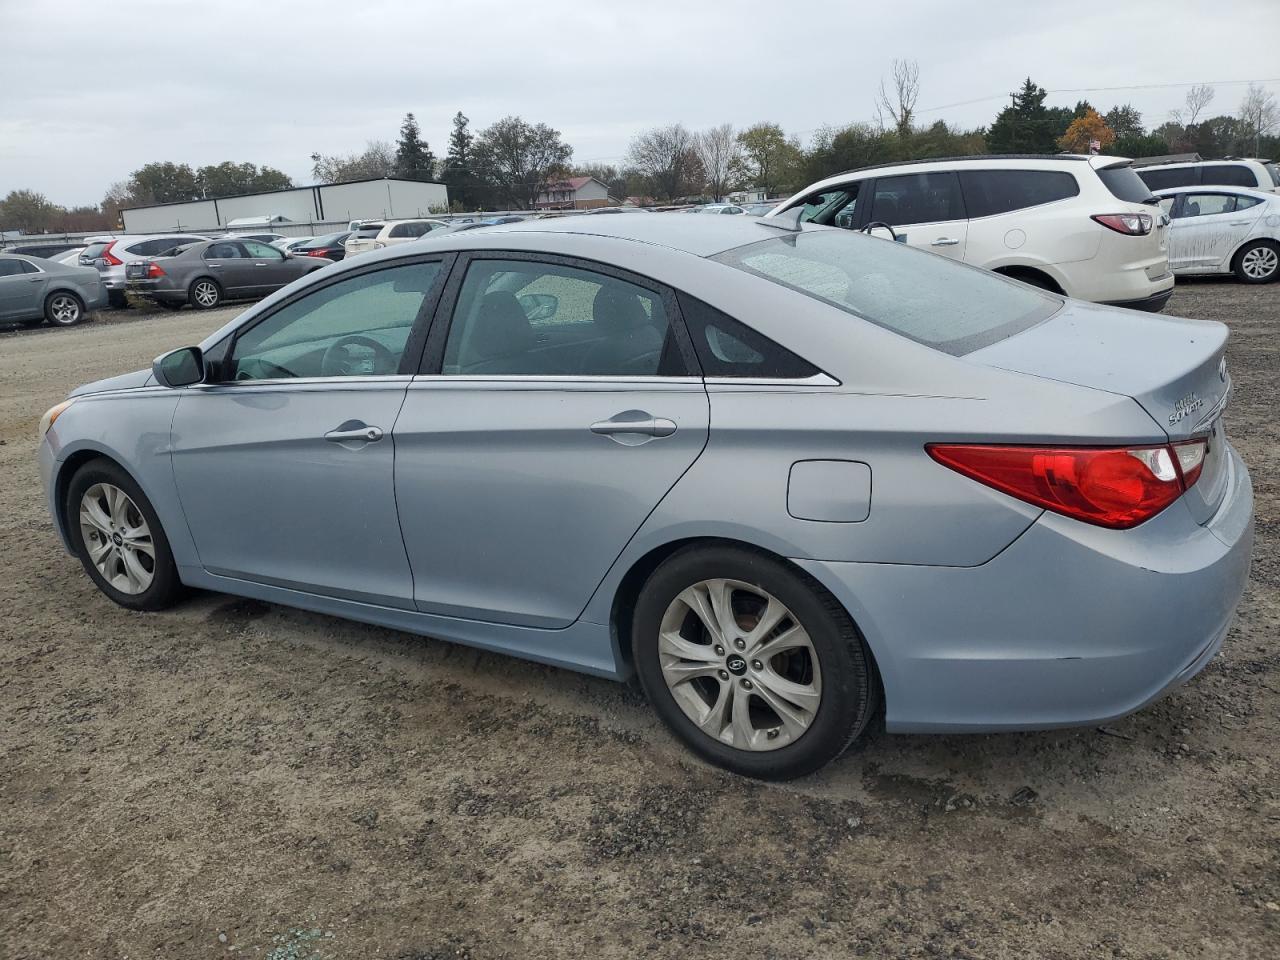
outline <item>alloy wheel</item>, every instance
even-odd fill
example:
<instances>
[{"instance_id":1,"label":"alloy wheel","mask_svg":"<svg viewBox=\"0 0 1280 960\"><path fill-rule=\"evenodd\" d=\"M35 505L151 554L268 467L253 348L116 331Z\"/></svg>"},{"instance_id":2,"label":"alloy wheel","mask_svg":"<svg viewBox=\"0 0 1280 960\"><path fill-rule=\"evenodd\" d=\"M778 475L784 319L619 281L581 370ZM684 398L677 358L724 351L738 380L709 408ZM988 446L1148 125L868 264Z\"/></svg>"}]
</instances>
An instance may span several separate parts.
<instances>
[{"instance_id":1,"label":"alloy wheel","mask_svg":"<svg viewBox=\"0 0 1280 960\"><path fill-rule=\"evenodd\" d=\"M131 498L120 487L104 482L89 487L82 497L79 512L79 522L84 548L90 560L107 583L122 593L132 595L141 594L151 586L156 569L155 548L147 521Z\"/></svg>"},{"instance_id":2,"label":"alloy wheel","mask_svg":"<svg viewBox=\"0 0 1280 960\"><path fill-rule=\"evenodd\" d=\"M707 735L733 748L752 751L775 750L797 741L811 726L822 700L822 681L817 653L805 628L782 602L758 586L732 579L703 580L683 590L668 606L661 623L658 645L660 669L672 696L686 717Z\"/></svg>"},{"instance_id":3,"label":"alloy wheel","mask_svg":"<svg viewBox=\"0 0 1280 960\"><path fill-rule=\"evenodd\" d=\"M216 287L211 281L200 281L194 286L193 295L198 304L203 307L213 307L218 301L219 295Z\"/></svg>"},{"instance_id":4,"label":"alloy wheel","mask_svg":"<svg viewBox=\"0 0 1280 960\"><path fill-rule=\"evenodd\" d=\"M1263 280L1275 274L1280 263L1280 256L1274 248L1267 246L1258 246L1247 251L1240 260L1241 270L1253 280Z\"/></svg>"},{"instance_id":5,"label":"alloy wheel","mask_svg":"<svg viewBox=\"0 0 1280 960\"><path fill-rule=\"evenodd\" d=\"M80 311L79 303L72 297L68 295L59 295L54 297L50 303L50 314L54 322L61 325L72 325L79 319Z\"/></svg>"}]
</instances>

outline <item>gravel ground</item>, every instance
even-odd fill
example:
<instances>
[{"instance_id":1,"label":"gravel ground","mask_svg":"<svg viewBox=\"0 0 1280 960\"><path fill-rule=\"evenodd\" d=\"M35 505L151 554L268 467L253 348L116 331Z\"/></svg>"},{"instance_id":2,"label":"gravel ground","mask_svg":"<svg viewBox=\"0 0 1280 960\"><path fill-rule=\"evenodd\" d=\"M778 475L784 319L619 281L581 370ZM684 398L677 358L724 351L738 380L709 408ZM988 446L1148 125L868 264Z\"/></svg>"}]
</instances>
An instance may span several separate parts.
<instances>
[{"instance_id":1,"label":"gravel ground","mask_svg":"<svg viewBox=\"0 0 1280 960\"><path fill-rule=\"evenodd\" d=\"M1107 728L1018 735L878 738L818 776L783 787L745 782L695 762L660 728L631 688L384 630L224 596L199 595L163 615L132 614L110 604L56 545L37 483L35 421L74 384L140 367L165 349L194 341L236 312L109 315L82 328L0 334L0 485L9 491L0 519L7 569L0 595L0 957L348 958L705 957L1274 958L1280 938L1280 689L1276 640L1280 619L1280 425L1280 289L1202 282L1181 284L1166 312L1228 321L1236 393L1227 428L1254 473L1258 536L1251 584L1223 652L1198 679L1149 709Z\"/></svg>"}]
</instances>

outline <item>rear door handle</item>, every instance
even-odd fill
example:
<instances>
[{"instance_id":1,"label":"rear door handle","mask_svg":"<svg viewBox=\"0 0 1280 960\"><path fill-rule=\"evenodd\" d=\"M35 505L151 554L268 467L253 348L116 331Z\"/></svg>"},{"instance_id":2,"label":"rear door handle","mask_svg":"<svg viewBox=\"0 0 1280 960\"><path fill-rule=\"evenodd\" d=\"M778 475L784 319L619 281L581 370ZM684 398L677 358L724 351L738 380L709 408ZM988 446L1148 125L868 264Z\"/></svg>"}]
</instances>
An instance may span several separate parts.
<instances>
[{"instance_id":1,"label":"rear door handle","mask_svg":"<svg viewBox=\"0 0 1280 960\"><path fill-rule=\"evenodd\" d=\"M954 238L946 238L945 237L936 239L930 244L933 246L950 246L959 244L961 240Z\"/></svg>"},{"instance_id":2,"label":"rear door handle","mask_svg":"<svg viewBox=\"0 0 1280 960\"><path fill-rule=\"evenodd\" d=\"M357 421L347 421L334 430L326 432L323 437L328 441L337 443L352 442L363 443L380 441L385 434L381 428L364 424Z\"/></svg>"},{"instance_id":3,"label":"rear door handle","mask_svg":"<svg viewBox=\"0 0 1280 960\"><path fill-rule=\"evenodd\" d=\"M638 435L661 438L673 435L677 429L677 424L671 419L648 416L639 411L628 411L613 418L596 422L590 425L591 432L600 435L614 437L626 435Z\"/></svg>"}]
</instances>

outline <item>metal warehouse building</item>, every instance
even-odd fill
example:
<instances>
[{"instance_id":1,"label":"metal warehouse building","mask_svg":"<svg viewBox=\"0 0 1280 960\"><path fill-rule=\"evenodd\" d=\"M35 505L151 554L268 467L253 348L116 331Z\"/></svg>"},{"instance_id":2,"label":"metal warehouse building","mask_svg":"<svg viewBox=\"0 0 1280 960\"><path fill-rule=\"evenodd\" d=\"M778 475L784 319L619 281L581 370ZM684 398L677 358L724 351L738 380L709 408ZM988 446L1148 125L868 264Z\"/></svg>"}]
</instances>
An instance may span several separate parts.
<instances>
[{"instance_id":1,"label":"metal warehouse building","mask_svg":"<svg viewBox=\"0 0 1280 960\"><path fill-rule=\"evenodd\" d=\"M125 231L129 233L150 233L176 230L204 231L227 226L231 221L249 219L278 221L281 226L366 219L420 217L448 210L448 194L445 184L395 179L375 179L313 186L215 199L178 202L121 210Z\"/></svg>"}]
</instances>

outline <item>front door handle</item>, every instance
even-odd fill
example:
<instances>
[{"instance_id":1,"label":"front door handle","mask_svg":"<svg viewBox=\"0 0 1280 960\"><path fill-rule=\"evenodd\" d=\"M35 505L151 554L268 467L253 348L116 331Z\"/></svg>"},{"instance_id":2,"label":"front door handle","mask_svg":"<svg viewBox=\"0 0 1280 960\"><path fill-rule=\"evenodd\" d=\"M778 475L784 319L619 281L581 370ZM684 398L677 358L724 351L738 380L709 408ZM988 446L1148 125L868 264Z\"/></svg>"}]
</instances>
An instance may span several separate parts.
<instances>
[{"instance_id":1,"label":"front door handle","mask_svg":"<svg viewBox=\"0 0 1280 960\"><path fill-rule=\"evenodd\" d=\"M960 240L956 238L950 238L942 237L934 240L931 244L931 246L951 246L960 244Z\"/></svg>"},{"instance_id":2,"label":"front door handle","mask_svg":"<svg viewBox=\"0 0 1280 960\"><path fill-rule=\"evenodd\" d=\"M352 442L364 443L380 441L385 434L381 428L364 424L358 421L347 421L334 430L326 432L323 437L328 441L337 443Z\"/></svg>"},{"instance_id":3,"label":"front door handle","mask_svg":"<svg viewBox=\"0 0 1280 960\"><path fill-rule=\"evenodd\" d=\"M672 436L677 431L677 424L670 419L654 417L643 411L633 411L620 413L609 419L595 422L590 427L591 432L616 439L627 437L645 437L662 438Z\"/></svg>"},{"instance_id":4,"label":"front door handle","mask_svg":"<svg viewBox=\"0 0 1280 960\"><path fill-rule=\"evenodd\" d=\"M1252 220L1242 220L1240 221L1232 221L1230 225L1241 226L1246 226L1252 223Z\"/></svg>"}]
</instances>

